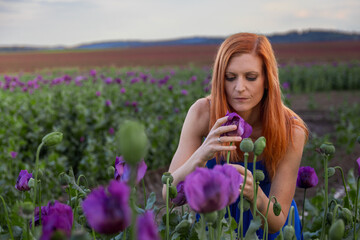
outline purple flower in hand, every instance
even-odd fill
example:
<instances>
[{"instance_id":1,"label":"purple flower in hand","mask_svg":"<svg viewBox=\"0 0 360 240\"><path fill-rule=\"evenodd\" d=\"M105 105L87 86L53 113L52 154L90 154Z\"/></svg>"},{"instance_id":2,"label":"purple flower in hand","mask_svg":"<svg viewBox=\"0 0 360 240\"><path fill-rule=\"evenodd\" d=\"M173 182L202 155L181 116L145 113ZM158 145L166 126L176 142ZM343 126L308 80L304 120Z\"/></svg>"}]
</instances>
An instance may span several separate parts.
<instances>
[{"instance_id":1,"label":"purple flower in hand","mask_svg":"<svg viewBox=\"0 0 360 240\"><path fill-rule=\"evenodd\" d=\"M252 127L242 118L236 113L235 112L231 113L230 114L229 112L225 115L228 116L228 121L221 126L236 125L237 127L237 129L233 131L225 133L225 134L222 135L229 136L240 136L243 138L247 138L251 135L252 131Z\"/></svg>"},{"instance_id":2,"label":"purple flower in hand","mask_svg":"<svg viewBox=\"0 0 360 240\"><path fill-rule=\"evenodd\" d=\"M175 204L177 206L181 206L187 203L186 197L184 189L184 181L182 181L178 183L176 187L177 189L177 196L171 200L173 204Z\"/></svg>"},{"instance_id":3,"label":"purple flower in hand","mask_svg":"<svg viewBox=\"0 0 360 240\"><path fill-rule=\"evenodd\" d=\"M42 221L42 235L40 239L42 240L46 240L51 239L51 237L55 231L61 231L66 237L70 238L73 222L73 213L71 207L65 204L55 201L54 205L48 204L48 208L46 213L47 214L43 216Z\"/></svg>"},{"instance_id":4,"label":"purple flower in hand","mask_svg":"<svg viewBox=\"0 0 360 240\"><path fill-rule=\"evenodd\" d=\"M233 167L229 165L226 164L222 166L220 165L216 165L214 168L215 171L219 171L223 173L228 178L230 182L229 189L229 200L228 205L229 205L235 202L239 196L240 193L239 188L240 190L240 186L243 182L243 178L239 172Z\"/></svg>"},{"instance_id":5,"label":"purple flower in hand","mask_svg":"<svg viewBox=\"0 0 360 240\"><path fill-rule=\"evenodd\" d=\"M28 183L30 179L31 177L32 179L32 174L30 173L26 170L21 170L17 179L16 183L15 188L20 191L29 191L30 189L29 185L28 187Z\"/></svg>"},{"instance_id":6,"label":"purple flower in hand","mask_svg":"<svg viewBox=\"0 0 360 240\"><path fill-rule=\"evenodd\" d=\"M102 234L114 234L124 230L125 228L129 226L131 219L131 210L129 204L130 189L125 183L116 181L117 180L111 180L107 189L107 191L101 186L93 190L82 203L82 207L85 215L90 226L98 232Z\"/></svg>"},{"instance_id":7,"label":"purple flower in hand","mask_svg":"<svg viewBox=\"0 0 360 240\"><path fill-rule=\"evenodd\" d=\"M122 156L118 157L116 157L115 164L115 169L114 178L118 181L128 183L130 180L130 176L131 168L124 160ZM142 180L145 175L147 168L147 166L144 160L142 160L142 161L138 163L137 168L136 185L137 184Z\"/></svg>"},{"instance_id":8,"label":"purple flower in hand","mask_svg":"<svg viewBox=\"0 0 360 240\"><path fill-rule=\"evenodd\" d=\"M298 173L297 181L296 183L297 187L302 188L310 188L316 186L318 183L318 178L315 171L312 167L307 166L305 167L300 167Z\"/></svg>"},{"instance_id":9,"label":"purple flower in hand","mask_svg":"<svg viewBox=\"0 0 360 240\"><path fill-rule=\"evenodd\" d=\"M152 211L146 211L145 213L137 218L137 231L138 239L145 240L160 240L159 234L158 233L157 226L155 220L155 218Z\"/></svg>"},{"instance_id":10,"label":"purple flower in hand","mask_svg":"<svg viewBox=\"0 0 360 240\"><path fill-rule=\"evenodd\" d=\"M199 213L208 213L220 210L227 206L229 202L230 186L230 181L228 177L224 175L221 171L212 169L202 168L196 168L196 170L187 176L185 180L185 186L184 186L186 198L190 207L194 210Z\"/></svg>"}]
</instances>

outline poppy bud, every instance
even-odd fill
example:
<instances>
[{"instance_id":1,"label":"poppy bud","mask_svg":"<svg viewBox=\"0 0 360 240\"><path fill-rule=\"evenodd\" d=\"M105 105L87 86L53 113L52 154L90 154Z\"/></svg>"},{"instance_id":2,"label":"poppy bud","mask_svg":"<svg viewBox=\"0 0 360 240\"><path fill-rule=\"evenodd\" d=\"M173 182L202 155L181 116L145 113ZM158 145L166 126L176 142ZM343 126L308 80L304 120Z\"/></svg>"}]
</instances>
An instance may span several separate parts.
<instances>
[{"instance_id":1,"label":"poppy bud","mask_svg":"<svg viewBox=\"0 0 360 240\"><path fill-rule=\"evenodd\" d=\"M185 219L181 221L175 228L175 232L181 233L185 234L185 233L189 232L190 226L190 222L187 220Z\"/></svg>"},{"instance_id":2,"label":"poppy bud","mask_svg":"<svg viewBox=\"0 0 360 240\"><path fill-rule=\"evenodd\" d=\"M174 198L177 196L177 190L175 186L174 185L170 185L172 186L169 186L169 198L173 199Z\"/></svg>"},{"instance_id":3,"label":"poppy bud","mask_svg":"<svg viewBox=\"0 0 360 240\"><path fill-rule=\"evenodd\" d=\"M255 142L254 145L254 153L257 157L258 156L262 153L266 146L266 140L264 136L259 137Z\"/></svg>"},{"instance_id":4,"label":"poppy bud","mask_svg":"<svg viewBox=\"0 0 360 240\"><path fill-rule=\"evenodd\" d=\"M255 175L256 179L256 181L259 181L260 182L264 180L265 178L264 172L261 170L256 170L255 173L256 177Z\"/></svg>"},{"instance_id":5,"label":"poppy bud","mask_svg":"<svg viewBox=\"0 0 360 240\"><path fill-rule=\"evenodd\" d=\"M347 208L342 208L342 209L339 214L339 216L342 220L343 218L344 223L347 224L352 222L352 215L351 211Z\"/></svg>"},{"instance_id":6,"label":"poppy bud","mask_svg":"<svg viewBox=\"0 0 360 240\"><path fill-rule=\"evenodd\" d=\"M218 217L219 219L223 219L226 213L226 208L222 208L224 209L218 211Z\"/></svg>"},{"instance_id":7,"label":"poppy bud","mask_svg":"<svg viewBox=\"0 0 360 240\"><path fill-rule=\"evenodd\" d=\"M275 203L273 205L273 213L277 216L279 216L281 212L281 206L275 199Z\"/></svg>"},{"instance_id":8,"label":"poppy bud","mask_svg":"<svg viewBox=\"0 0 360 240\"><path fill-rule=\"evenodd\" d=\"M26 201L27 202L23 202L21 206L22 207L22 211L24 215L29 216L31 217L34 213L34 204L33 206L32 202Z\"/></svg>"},{"instance_id":9,"label":"poppy bud","mask_svg":"<svg viewBox=\"0 0 360 240\"><path fill-rule=\"evenodd\" d=\"M326 218L326 223L329 225L331 225L333 217L333 213L332 212L328 212Z\"/></svg>"},{"instance_id":10,"label":"poppy bud","mask_svg":"<svg viewBox=\"0 0 360 240\"><path fill-rule=\"evenodd\" d=\"M163 184L166 184L167 182L168 177L170 179L169 183L170 185L173 181L174 180L170 172L165 172L164 174L163 172L162 178L162 180L161 178Z\"/></svg>"},{"instance_id":11,"label":"poppy bud","mask_svg":"<svg viewBox=\"0 0 360 240\"><path fill-rule=\"evenodd\" d=\"M60 180L60 184L63 186L66 186L70 184L71 183L71 179L70 176L63 172L62 173L61 172L59 176Z\"/></svg>"},{"instance_id":12,"label":"poppy bud","mask_svg":"<svg viewBox=\"0 0 360 240\"><path fill-rule=\"evenodd\" d=\"M242 140L240 144L240 147L241 151L246 152L252 152L254 148L254 144L252 140L250 138L246 138Z\"/></svg>"},{"instance_id":13,"label":"poppy bud","mask_svg":"<svg viewBox=\"0 0 360 240\"><path fill-rule=\"evenodd\" d=\"M324 142L326 143L323 143L320 147L321 152L327 155L333 155L335 152L335 148L333 144L328 142Z\"/></svg>"},{"instance_id":14,"label":"poppy bud","mask_svg":"<svg viewBox=\"0 0 360 240\"><path fill-rule=\"evenodd\" d=\"M46 147L47 146L50 147L50 146L54 146L58 144L62 141L63 137L63 133L59 132L52 132L43 137L42 141Z\"/></svg>"},{"instance_id":15,"label":"poppy bud","mask_svg":"<svg viewBox=\"0 0 360 240\"><path fill-rule=\"evenodd\" d=\"M335 169L333 167L329 167L328 170L328 177L332 177L335 173Z\"/></svg>"},{"instance_id":16,"label":"poppy bud","mask_svg":"<svg viewBox=\"0 0 360 240\"><path fill-rule=\"evenodd\" d=\"M244 212L249 210L251 205L251 204L248 200L244 198L243 201L243 210ZM238 205L239 210L241 206L240 205L240 201L238 204Z\"/></svg>"},{"instance_id":17,"label":"poppy bud","mask_svg":"<svg viewBox=\"0 0 360 240\"><path fill-rule=\"evenodd\" d=\"M338 240L343 239L344 231L345 227L344 222L342 219L339 219L335 221L336 222L332 224L329 230L329 240Z\"/></svg>"},{"instance_id":18,"label":"poppy bud","mask_svg":"<svg viewBox=\"0 0 360 240\"><path fill-rule=\"evenodd\" d=\"M125 121L122 125L117 133L116 137L119 145L120 151L126 162L131 165L135 165L143 159L144 159L148 149L148 139L146 135L145 130L143 125L137 122L133 121Z\"/></svg>"},{"instance_id":19,"label":"poppy bud","mask_svg":"<svg viewBox=\"0 0 360 240\"><path fill-rule=\"evenodd\" d=\"M108 176L113 177L114 176L115 168L113 166L109 166L107 169L107 172Z\"/></svg>"},{"instance_id":20,"label":"poppy bud","mask_svg":"<svg viewBox=\"0 0 360 240\"><path fill-rule=\"evenodd\" d=\"M293 239L295 235L295 231L293 226L291 225L286 225L283 230L284 236L284 240L289 240Z\"/></svg>"},{"instance_id":21,"label":"poppy bud","mask_svg":"<svg viewBox=\"0 0 360 240\"><path fill-rule=\"evenodd\" d=\"M217 211L213 211L215 212L212 212L204 214L205 219L208 224L209 225L211 226L212 224L213 226L214 222L215 224L218 217Z\"/></svg>"},{"instance_id":22,"label":"poppy bud","mask_svg":"<svg viewBox=\"0 0 360 240\"><path fill-rule=\"evenodd\" d=\"M30 178L28 182L28 186L31 188L34 188L35 184L35 179L34 178Z\"/></svg>"}]
</instances>

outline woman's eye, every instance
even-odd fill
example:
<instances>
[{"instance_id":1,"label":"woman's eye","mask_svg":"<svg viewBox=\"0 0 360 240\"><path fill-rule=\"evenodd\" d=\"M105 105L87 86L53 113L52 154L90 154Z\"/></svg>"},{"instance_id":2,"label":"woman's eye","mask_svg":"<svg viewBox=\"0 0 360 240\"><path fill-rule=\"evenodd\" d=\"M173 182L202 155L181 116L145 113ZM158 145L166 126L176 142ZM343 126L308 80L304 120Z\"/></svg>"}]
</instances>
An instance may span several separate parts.
<instances>
[{"instance_id":1,"label":"woman's eye","mask_svg":"<svg viewBox=\"0 0 360 240\"><path fill-rule=\"evenodd\" d=\"M232 81L236 79L236 77L234 76L229 76L225 75L225 79L228 81Z\"/></svg>"},{"instance_id":2,"label":"woman's eye","mask_svg":"<svg viewBox=\"0 0 360 240\"><path fill-rule=\"evenodd\" d=\"M246 76L247 80L251 81L255 81L257 78L257 76L247 76L247 78Z\"/></svg>"}]
</instances>

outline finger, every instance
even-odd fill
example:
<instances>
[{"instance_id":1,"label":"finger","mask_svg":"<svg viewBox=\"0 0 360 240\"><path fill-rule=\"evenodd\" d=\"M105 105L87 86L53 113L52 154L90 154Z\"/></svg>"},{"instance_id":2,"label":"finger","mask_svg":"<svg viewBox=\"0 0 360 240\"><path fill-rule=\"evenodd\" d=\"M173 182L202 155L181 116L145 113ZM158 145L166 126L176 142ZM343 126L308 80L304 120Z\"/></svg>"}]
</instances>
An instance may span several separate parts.
<instances>
[{"instance_id":1,"label":"finger","mask_svg":"<svg viewBox=\"0 0 360 240\"><path fill-rule=\"evenodd\" d=\"M221 138L221 142L239 142L243 139L239 136L222 136Z\"/></svg>"},{"instance_id":2,"label":"finger","mask_svg":"<svg viewBox=\"0 0 360 240\"><path fill-rule=\"evenodd\" d=\"M245 169L242 165L236 164L228 164L236 168L239 173L244 177L245 173ZM248 168L247 170L247 176L250 176L248 175L252 176L252 174L250 170Z\"/></svg>"},{"instance_id":3,"label":"finger","mask_svg":"<svg viewBox=\"0 0 360 240\"><path fill-rule=\"evenodd\" d=\"M231 151L236 150L236 146L225 146L219 145L216 149L216 151L219 151L217 152L222 151Z\"/></svg>"},{"instance_id":4,"label":"finger","mask_svg":"<svg viewBox=\"0 0 360 240\"><path fill-rule=\"evenodd\" d=\"M218 127L215 131L214 129L214 132L216 135L221 135L225 133L233 131L237 129L237 126L235 125L228 125L226 126L222 126Z\"/></svg>"},{"instance_id":5,"label":"finger","mask_svg":"<svg viewBox=\"0 0 360 240\"><path fill-rule=\"evenodd\" d=\"M212 129L215 129L219 127L226 122L227 122L228 118L228 116L223 117L218 119L217 120L214 125Z\"/></svg>"}]
</instances>

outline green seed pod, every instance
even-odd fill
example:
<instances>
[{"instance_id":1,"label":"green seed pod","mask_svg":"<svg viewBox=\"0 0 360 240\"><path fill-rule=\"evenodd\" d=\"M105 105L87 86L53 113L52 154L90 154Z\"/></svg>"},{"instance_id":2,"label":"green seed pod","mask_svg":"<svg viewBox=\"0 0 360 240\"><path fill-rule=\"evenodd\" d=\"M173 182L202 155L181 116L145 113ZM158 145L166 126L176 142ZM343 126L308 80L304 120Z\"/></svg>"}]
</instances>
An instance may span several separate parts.
<instances>
[{"instance_id":1,"label":"green seed pod","mask_svg":"<svg viewBox=\"0 0 360 240\"><path fill-rule=\"evenodd\" d=\"M125 121L122 125L116 135L117 142L118 142L121 154L124 158L127 163L134 166L143 159L145 158L148 148L148 139L143 125L137 122L133 121Z\"/></svg>"},{"instance_id":2,"label":"green seed pod","mask_svg":"<svg viewBox=\"0 0 360 240\"><path fill-rule=\"evenodd\" d=\"M177 190L175 186L174 185L170 185L172 186L169 186L169 198L172 199L176 197L177 195Z\"/></svg>"},{"instance_id":3,"label":"green seed pod","mask_svg":"<svg viewBox=\"0 0 360 240\"><path fill-rule=\"evenodd\" d=\"M184 234L188 232L189 232L190 228L190 226L191 226L189 221L185 219L181 221L175 228L175 232L180 232L178 233Z\"/></svg>"},{"instance_id":4,"label":"green seed pod","mask_svg":"<svg viewBox=\"0 0 360 240\"><path fill-rule=\"evenodd\" d=\"M26 201L27 202L23 202L21 206L23 214L26 216L24 217L28 217L27 218L32 216L34 213L34 204L33 206L32 202Z\"/></svg>"},{"instance_id":5,"label":"green seed pod","mask_svg":"<svg viewBox=\"0 0 360 240\"><path fill-rule=\"evenodd\" d=\"M281 208L282 210L280 203L275 200L275 203L273 205L273 213L277 216L279 216L281 212Z\"/></svg>"},{"instance_id":6,"label":"green seed pod","mask_svg":"<svg viewBox=\"0 0 360 240\"><path fill-rule=\"evenodd\" d=\"M76 210L78 214L78 215L82 215L83 213L83 208L80 206L79 205L76 209Z\"/></svg>"},{"instance_id":7,"label":"green seed pod","mask_svg":"<svg viewBox=\"0 0 360 240\"><path fill-rule=\"evenodd\" d=\"M30 178L28 182L28 186L31 188L34 188L35 184L35 179L34 178Z\"/></svg>"},{"instance_id":8,"label":"green seed pod","mask_svg":"<svg viewBox=\"0 0 360 240\"><path fill-rule=\"evenodd\" d=\"M335 168L331 167L329 167L328 170L328 177L332 177L335 173Z\"/></svg>"},{"instance_id":9,"label":"green seed pod","mask_svg":"<svg viewBox=\"0 0 360 240\"><path fill-rule=\"evenodd\" d=\"M168 178L170 179L169 184L172 184L173 180L174 180L173 177L170 172L167 172L163 173L163 174L161 179L163 184L167 184L167 180Z\"/></svg>"},{"instance_id":10,"label":"green seed pod","mask_svg":"<svg viewBox=\"0 0 360 240\"><path fill-rule=\"evenodd\" d=\"M346 225L352 222L353 218L352 220L353 217L351 211L347 208L342 208L342 209L339 213L339 218L343 219L343 220L345 224Z\"/></svg>"},{"instance_id":11,"label":"green seed pod","mask_svg":"<svg viewBox=\"0 0 360 240\"><path fill-rule=\"evenodd\" d=\"M265 178L264 172L261 170L256 170L256 172L255 170L256 180L260 182L264 180Z\"/></svg>"},{"instance_id":12,"label":"green seed pod","mask_svg":"<svg viewBox=\"0 0 360 240\"><path fill-rule=\"evenodd\" d=\"M218 211L218 217L219 219L223 219L226 213L226 208L222 208L224 209Z\"/></svg>"},{"instance_id":13,"label":"green seed pod","mask_svg":"<svg viewBox=\"0 0 360 240\"><path fill-rule=\"evenodd\" d=\"M52 132L43 137L42 141L44 145L50 147L50 146L54 146L58 144L62 141L63 137L63 133L59 132Z\"/></svg>"},{"instance_id":14,"label":"green seed pod","mask_svg":"<svg viewBox=\"0 0 360 240\"><path fill-rule=\"evenodd\" d=\"M257 156L261 155L266 146L266 140L264 136L259 137L255 142L254 145L254 154Z\"/></svg>"},{"instance_id":15,"label":"green seed pod","mask_svg":"<svg viewBox=\"0 0 360 240\"><path fill-rule=\"evenodd\" d=\"M333 214L332 212L328 212L326 218L326 222L329 226L330 225L332 224Z\"/></svg>"},{"instance_id":16,"label":"green seed pod","mask_svg":"<svg viewBox=\"0 0 360 240\"><path fill-rule=\"evenodd\" d=\"M293 239L295 235L295 231L293 226L291 225L286 225L283 230L284 236L284 240L291 240Z\"/></svg>"},{"instance_id":17,"label":"green seed pod","mask_svg":"<svg viewBox=\"0 0 360 240\"><path fill-rule=\"evenodd\" d=\"M244 198L243 201L243 210L244 212L250 210L251 204L252 203L248 202L250 201ZM240 207L240 201L239 203L239 209Z\"/></svg>"},{"instance_id":18,"label":"green seed pod","mask_svg":"<svg viewBox=\"0 0 360 240\"><path fill-rule=\"evenodd\" d=\"M327 155L333 155L335 152L335 148L333 144L329 142L324 142L326 143L323 143L320 147L321 152Z\"/></svg>"},{"instance_id":19,"label":"green seed pod","mask_svg":"<svg viewBox=\"0 0 360 240\"><path fill-rule=\"evenodd\" d=\"M204 214L205 219L208 224L208 225L212 226L211 225L215 224L218 217L217 211L215 211L213 212Z\"/></svg>"},{"instance_id":20,"label":"green seed pod","mask_svg":"<svg viewBox=\"0 0 360 240\"><path fill-rule=\"evenodd\" d=\"M344 221L341 219L339 219L335 221L336 222L332 224L329 230L329 240L339 240L343 239L344 232L345 228Z\"/></svg>"},{"instance_id":21,"label":"green seed pod","mask_svg":"<svg viewBox=\"0 0 360 240\"><path fill-rule=\"evenodd\" d=\"M252 140L250 138L246 138L242 140L240 144L240 150L243 152L252 152L254 148L254 144Z\"/></svg>"}]
</instances>

